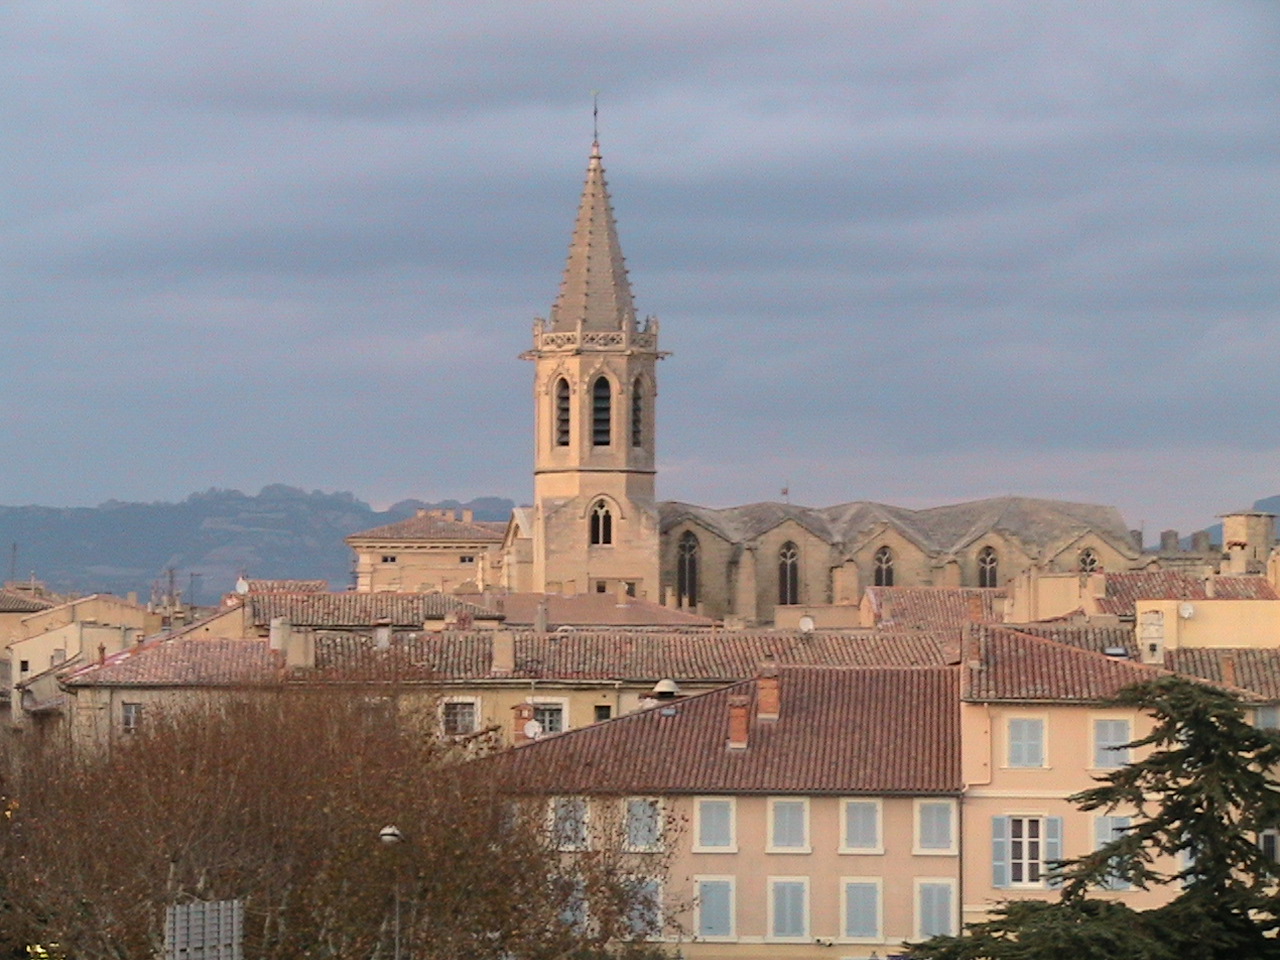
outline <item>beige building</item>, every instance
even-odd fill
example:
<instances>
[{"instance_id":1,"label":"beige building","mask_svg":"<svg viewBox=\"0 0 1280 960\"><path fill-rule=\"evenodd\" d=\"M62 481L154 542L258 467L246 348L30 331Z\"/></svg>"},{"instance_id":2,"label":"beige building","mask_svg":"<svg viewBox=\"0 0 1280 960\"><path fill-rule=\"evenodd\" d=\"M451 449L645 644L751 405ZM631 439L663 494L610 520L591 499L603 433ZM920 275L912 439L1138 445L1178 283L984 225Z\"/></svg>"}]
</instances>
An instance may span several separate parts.
<instances>
[{"instance_id":1,"label":"beige building","mask_svg":"<svg viewBox=\"0 0 1280 960\"><path fill-rule=\"evenodd\" d=\"M500 575L501 544L507 524L476 521L471 510L423 509L411 518L351 535L345 539L356 553L356 590L360 592L474 593L495 585Z\"/></svg>"}]
</instances>

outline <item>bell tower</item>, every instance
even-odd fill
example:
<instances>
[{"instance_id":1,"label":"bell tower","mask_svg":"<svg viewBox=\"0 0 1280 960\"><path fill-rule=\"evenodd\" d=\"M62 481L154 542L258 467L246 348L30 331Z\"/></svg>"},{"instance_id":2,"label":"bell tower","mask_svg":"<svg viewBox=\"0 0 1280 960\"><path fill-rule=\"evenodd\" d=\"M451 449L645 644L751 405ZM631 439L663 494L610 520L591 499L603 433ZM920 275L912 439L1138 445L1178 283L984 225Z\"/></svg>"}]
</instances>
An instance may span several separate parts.
<instances>
[{"instance_id":1,"label":"bell tower","mask_svg":"<svg viewBox=\"0 0 1280 960\"><path fill-rule=\"evenodd\" d=\"M659 535L655 496L656 361L665 355L658 350L658 321L652 317L638 324L606 183L598 142L594 142L560 291L548 317L534 320L532 349L521 356L534 362L535 490L532 526L534 591L554 593L624 593L659 601Z\"/></svg>"}]
</instances>

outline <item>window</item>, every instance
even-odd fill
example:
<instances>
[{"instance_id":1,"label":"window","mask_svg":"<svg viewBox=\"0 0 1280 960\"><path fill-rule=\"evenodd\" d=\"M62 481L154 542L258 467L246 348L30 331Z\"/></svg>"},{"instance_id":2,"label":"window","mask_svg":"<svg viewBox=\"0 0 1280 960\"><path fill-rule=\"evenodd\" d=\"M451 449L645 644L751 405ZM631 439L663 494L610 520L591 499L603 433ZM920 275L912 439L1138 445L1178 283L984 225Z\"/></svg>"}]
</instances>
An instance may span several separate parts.
<instances>
[{"instance_id":1,"label":"window","mask_svg":"<svg viewBox=\"0 0 1280 960\"><path fill-rule=\"evenodd\" d=\"M881 941L881 931L881 882L877 879L843 879L843 914L842 937L849 940Z\"/></svg>"},{"instance_id":2,"label":"window","mask_svg":"<svg viewBox=\"0 0 1280 960\"><path fill-rule=\"evenodd\" d=\"M696 801L696 821L695 852L736 852L735 835L735 807L734 800L730 798L701 798Z\"/></svg>"},{"instance_id":3,"label":"window","mask_svg":"<svg viewBox=\"0 0 1280 960\"><path fill-rule=\"evenodd\" d=\"M698 586L699 540L692 531L685 531L679 539L677 546L677 602L680 607L689 608L697 607L698 599Z\"/></svg>"},{"instance_id":4,"label":"window","mask_svg":"<svg viewBox=\"0 0 1280 960\"><path fill-rule=\"evenodd\" d=\"M725 940L734 938L734 879L727 877L695 877L696 903L696 918L695 925L698 938L706 940Z\"/></svg>"},{"instance_id":5,"label":"window","mask_svg":"<svg viewBox=\"0 0 1280 960\"><path fill-rule=\"evenodd\" d=\"M845 800L843 804L843 831L841 852L882 853L883 849L880 831L881 805L878 800Z\"/></svg>"},{"instance_id":6,"label":"window","mask_svg":"<svg viewBox=\"0 0 1280 960\"><path fill-rule=\"evenodd\" d=\"M566 926L576 931L582 932L587 928L588 916L588 907L586 897L586 883L582 878L568 878L562 877L559 881L561 886L563 899L560 920Z\"/></svg>"},{"instance_id":7,"label":"window","mask_svg":"<svg viewBox=\"0 0 1280 960\"><path fill-rule=\"evenodd\" d=\"M1094 820L1095 842L1095 849L1099 849L1121 836L1127 831L1130 825L1130 818L1117 816L1097 816ZM1126 890L1132 888L1128 882L1116 877L1109 877L1102 888L1110 890Z\"/></svg>"},{"instance_id":8,"label":"window","mask_svg":"<svg viewBox=\"0 0 1280 960\"><path fill-rule=\"evenodd\" d=\"M625 800L625 835L626 847L633 851L651 851L661 848L662 816L660 801L655 798L632 797Z\"/></svg>"},{"instance_id":9,"label":"window","mask_svg":"<svg viewBox=\"0 0 1280 960\"><path fill-rule=\"evenodd\" d=\"M19 673L26 673L30 672L30 665L29 660L23 659L19 661Z\"/></svg>"},{"instance_id":10,"label":"window","mask_svg":"<svg viewBox=\"0 0 1280 960\"><path fill-rule=\"evenodd\" d=\"M477 730L477 703L473 700L451 700L442 704L441 711L442 728L444 733L452 736L469 734Z\"/></svg>"},{"instance_id":11,"label":"window","mask_svg":"<svg viewBox=\"0 0 1280 960\"><path fill-rule=\"evenodd\" d=\"M539 724L543 734L550 734L562 732L565 728L564 718L565 714L565 708L563 704L555 703L534 704L534 720Z\"/></svg>"},{"instance_id":12,"label":"window","mask_svg":"<svg viewBox=\"0 0 1280 960\"><path fill-rule=\"evenodd\" d=\"M1061 859L1062 818L1058 817L1026 816L993 817L993 846L992 851L993 887L1006 887L1020 885L1043 885L1048 866L1054 861Z\"/></svg>"},{"instance_id":13,"label":"window","mask_svg":"<svg viewBox=\"0 0 1280 960\"><path fill-rule=\"evenodd\" d=\"M459 560L460 564L474 564L476 558L472 555L460 555Z\"/></svg>"},{"instance_id":14,"label":"window","mask_svg":"<svg viewBox=\"0 0 1280 960\"><path fill-rule=\"evenodd\" d=\"M769 936L774 939L808 939L808 878L770 878L768 882L769 888Z\"/></svg>"},{"instance_id":15,"label":"window","mask_svg":"<svg viewBox=\"0 0 1280 960\"><path fill-rule=\"evenodd\" d=\"M587 805L585 799L580 797L557 797L552 802L552 833L556 846L562 850L583 850L587 848Z\"/></svg>"},{"instance_id":16,"label":"window","mask_svg":"<svg viewBox=\"0 0 1280 960\"><path fill-rule=\"evenodd\" d=\"M799 603L798 592L798 549L793 542L788 541L782 547L779 553L778 568L779 584L778 601L779 605L793 605Z\"/></svg>"},{"instance_id":17,"label":"window","mask_svg":"<svg viewBox=\"0 0 1280 960\"><path fill-rule=\"evenodd\" d=\"M984 588L994 588L999 586L998 573L998 556L994 547L986 546L978 553L978 586Z\"/></svg>"},{"instance_id":18,"label":"window","mask_svg":"<svg viewBox=\"0 0 1280 960\"><path fill-rule=\"evenodd\" d=\"M887 546L883 546L875 552L873 559L873 581L875 586L890 587L894 585L894 558L892 550Z\"/></svg>"},{"instance_id":19,"label":"window","mask_svg":"<svg viewBox=\"0 0 1280 960\"><path fill-rule=\"evenodd\" d=\"M950 854L955 852L955 826L956 806L951 800L918 800L915 805L916 809L916 836L915 853L934 854Z\"/></svg>"},{"instance_id":20,"label":"window","mask_svg":"<svg viewBox=\"0 0 1280 960\"><path fill-rule=\"evenodd\" d=\"M595 545L612 545L612 521L608 503L603 499L597 501L592 508L590 519L590 544Z\"/></svg>"},{"instance_id":21,"label":"window","mask_svg":"<svg viewBox=\"0 0 1280 960\"><path fill-rule=\"evenodd\" d=\"M1261 729L1268 729L1275 730L1280 729L1280 707L1273 705L1255 707L1255 726Z\"/></svg>"},{"instance_id":22,"label":"window","mask_svg":"<svg viewBox=\"0 0 1280 960\"><path fill-rule=\"evenodd\" d=\"M769 852L809 852L807 827L808 813L808 801L803 799L772 799L769 805L770 837Z\"/></svg>"},{"instance_id":23,"label":"window","mask_svg":"<svg viewBox=\"0 0 1280 960\"><path fill-rule=\"evenodd\" d=\"M1132 738L1129 719L1096 719L1093 724L1094 744L1094 753L1093 766L1098 769L1108 769L1120 767L1130 762L1130 750L1126 745Z\"/></svg>"},{"instance_id":24,"label":"window","mask_svg":"<svg viewBox=\"0 0 1280 960\"><path fill-rule=\"evenodd\" d=\"M595 591L598 593L603 594L607 592L608 586L608 582L604 580L600 580L595 582Z\"/></svg>"},{"instance_id":25,"label":"window","mask_svg":"<svg viewBox=\"0 0 1280 960\"><path fill-rule=\"evenodd\" d=\"M1100 571L1100 564L1096 552L1091 548L1086 548L1079 553L1079 571L1085 573L1093 573Z\"/></svg>"},{"instance_id":26,"label":"window","mask_svg":"<svg viewBox=\"0 0 1280 960\"><path fill-rule=\"evenodd\" d=\"M554 441L556 446L568 446L570 442L570 388L566 379L560 378L557 382L555 390L555 414Z\"/></svg>"},{"instance_id":27,"label":"window","mask_svg":"<svg viewBox=\"0 0 1280 960\"><path fill-rule=\"evenodd\" d=\"M612 715L612 709L611 705L605 704L599 704L594 706L594 721L599 722L611 719Z\"/></svg>"},{"instance_id":28,"label":"window","mask_svg":"<svg viewBox=\"0 0 1280 960\"><path fill-rule=\"evenodd\" d=\"M1260 832L1258 836L1258 844L1264 856L1273 861L1280 861L1280 830L1268 829ZM1114 818L1118 819L1125 819L1127 825L1127 818Z\"/></svg>"},{"instance_id":29,"label":"window","mask_svg":"<svg viewBox=\"0 0 1280 960\"><path fill-rule=\"evenodd\" d=\"M122 732L126 734L135 734L139 729L142 722L144 707L142 703L124 702L122 706Z\"/></svg>"},{"instance_id":30,"label":"window","mask_svg":"<svg viewBox=\"0 0 1280 960\"><path fill-rule=\"evenodd\" d=\"M1043 720L1038 718L1011 718L1008 722L1008 767L1044 767L1044 751Z\"/></svg>"},{"instance_id":31,"label":"window","mask_svg":"<svg viewBox=\"0 0 1280 960\"><path fill-rule=\"evenodd\" d=\"M624 588L626 596L634 598L636 595L637 589L637 585L635 581L626 581L624 584Z\"/></svg>"},{"instance_id":32,"label":"window","mask_svg":"<svg viewBox=\"0 0 1280 960\"><path fill-rule=\"evenodd\" d=\"M917 917L917 936L922 939L938 935L955 935L954 902L954 882L949 880L918 880L917 885L916 911Z\"/></svg>"},{"instance_id":33,"label":"window","mask_svg":"<svg viewBox=\"0 0 1280 960\"><path fill-rule=\"evenodd\" d=\"M650 938L658 936L662 932L661 887L660 881L655 878L633 878L630 883L630 893L631 897L627 913L627 923L633 936L640 938Z\"/></svg>"},{"instance_id":34,"label":"window","mask_svg":"<svg viewBox=\"0 0 1280 960\"><path fill-rule=\"evenodd\" d=\"M381 563L386 564L393 564L397 562L397 555L381 555Z\"/></svg>"},{"instance_id":35,"label":"window","mask_svg":"<svg viewBox=\"0 0 1280 960\"><path fill-rule=\"evenodd\" d=\"M592 442L593 446L609 446L611 442L611 386L609 380L602 375L594 381L592 389L593 417Z\"/></svg>"},{"instance_id":36,"label":"window","mask_svg":"<svg viewBox=\"0 0 1280 960\"><path fill-rule=\"evenodd\" d=\"M643 444L644 431L643 427L644 413L644 387L642 378L636 378L632 386L631 429L631 446L640 448Z\"/></svg>"}]
</instances>

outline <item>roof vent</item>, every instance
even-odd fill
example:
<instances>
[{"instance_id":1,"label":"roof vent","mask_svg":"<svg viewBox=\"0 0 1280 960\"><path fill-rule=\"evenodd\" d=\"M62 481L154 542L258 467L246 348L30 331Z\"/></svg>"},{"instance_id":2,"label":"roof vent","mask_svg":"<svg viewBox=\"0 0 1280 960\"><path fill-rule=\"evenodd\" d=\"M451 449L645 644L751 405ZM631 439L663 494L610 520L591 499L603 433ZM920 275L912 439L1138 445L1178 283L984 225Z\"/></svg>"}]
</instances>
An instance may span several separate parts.
<instances>
[{"instance_id":1,"label":"roof vent","mask_svg":"<svg viewBox=\"0 0 1280 960\"><path fill-rule=\"evenodd\" d=\"M1104 653L1107 657L1115 659L1129 659L1128 649L1123 646L1109 646L1105 648Z\"/></svg>"},{"instance_id":2,"label":"roof vent","mask_svg":"<svg viewBox=\"0 0 1280 960\"><path fill-rule=\"evenodd\" d=\"M657 699L664 700L669 700L674 698L679 695L680 691L677 683L672 678L663 678L656 683L652 691L652 696Z\"/></svg>"}]
</instances>

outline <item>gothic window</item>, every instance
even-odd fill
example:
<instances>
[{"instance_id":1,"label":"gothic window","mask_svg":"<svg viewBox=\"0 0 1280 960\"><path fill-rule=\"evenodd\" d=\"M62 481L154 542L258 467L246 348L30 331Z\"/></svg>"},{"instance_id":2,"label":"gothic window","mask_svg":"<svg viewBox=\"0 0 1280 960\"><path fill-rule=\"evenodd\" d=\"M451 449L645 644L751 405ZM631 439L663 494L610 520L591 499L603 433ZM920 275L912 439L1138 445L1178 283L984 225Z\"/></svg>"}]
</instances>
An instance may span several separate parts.
<instances>
[{"instance_id":1,"label":"gothic window","mask_svg":"<svg viewBox=\"0 0 1280 960\"><path fill-rule=\"evenodd\" d=\"M779 605L791 605L799 603L798 592L798 549L793 542L787 541L780 550L778 566L779 574Z\"/></svg>"},{"instance_id":2,"label":"gothic window","mask_svg":"<svg viewBox=\"0 0 1280 960\"><path fill-rule=\"evenodd\" d=\"M996 550L990 546L982 548L978 555L978 587L991 588L998 587L998 556Z\"/></svg>"},{"instance_id":3,"label":"gothic window","mask_svg":"<svg viewBox=\"0 0 1280 960\"><path fill-rule=\"evenodd\" d=\"M1100 568L1099 560L1095 551L1091 548L1086 548L1079 554L1079 571L1085 573L1092 573L1097 572Z\"/></svg>"},{"instance_id":4,"label":"gothic window","mask_svg":"<svg viewBox=\"0 0 1280 960\"><path fill-rule=\"evenodd\" d=\"M595 380L592 389L593 411L593 419L592 440L593 446L609 446L611 442L611 385L607 377L601 376Z\"/></svg>"},{"instance_id":5,"label":"gothic window","mask_svg":"<svg viewBox=\"0 0 1280 960\"><path fill-rule=\"evenodd\" d=\"M590 545L612 545L612 524L611 513L605 500L599 500L593 506L590 517Z\"/></svg>"},{"instance_id":6,"label":"gothic window","mask_svg":"<svg viewBox=\"0 0 1280 960\"><path fill-rule=\"evenodd\" d=\"M679 539L677 547L677 605L687 608L695 608L698 601L698 564L699 540L693 532L687 530Z\"/></svg>"},{"instance_id":7,"label":"gothic window","mask_svg":"<svg viewBox=\"0 0 1280 960\"><path fill-rule=\"evenodd\" d=\"M554 437L556 446L568 446L570 442L570 388L566 379L560 378L557 382L555 389L555 430Z\"/></svg>"},{"instance_id":8,"label":"gothic window","mask_svg":"<svg viewBox=\"0 0 1280 960\"><path fill-rule=\"evenodd\" d=\"M887 546L883 546L876 551L873 559L874 563L874 574L873 578L875 586L881 586L890 587L894 585L894 558L892 550Z\"/></svg>"},{"instance_id":9,"label":"gothic window","mask_svg":"<svg viewBox=\"0 0 1280 960\"><path fill-rule=\"evenodd\" d=\"M635 378L632 388L631 425L631 445L636 448L643 445L644 434L643 425L644 409L643 382L640 378Z\"/></svg>"}]
</instances>

